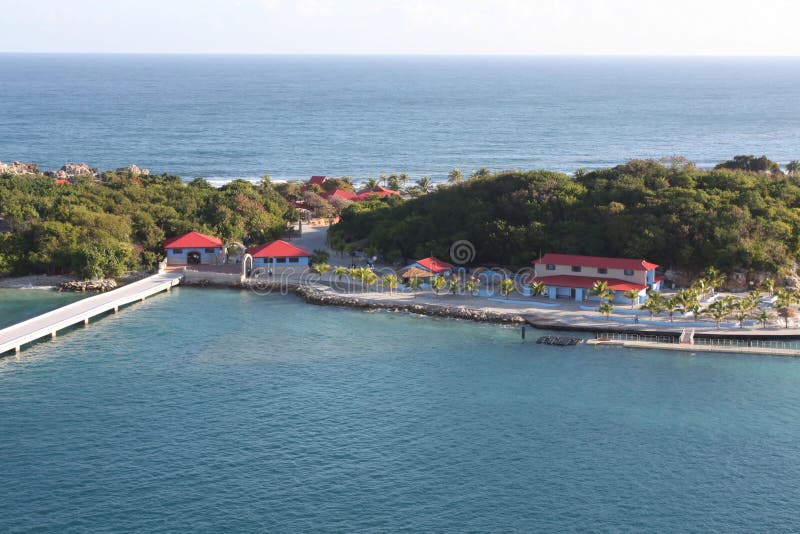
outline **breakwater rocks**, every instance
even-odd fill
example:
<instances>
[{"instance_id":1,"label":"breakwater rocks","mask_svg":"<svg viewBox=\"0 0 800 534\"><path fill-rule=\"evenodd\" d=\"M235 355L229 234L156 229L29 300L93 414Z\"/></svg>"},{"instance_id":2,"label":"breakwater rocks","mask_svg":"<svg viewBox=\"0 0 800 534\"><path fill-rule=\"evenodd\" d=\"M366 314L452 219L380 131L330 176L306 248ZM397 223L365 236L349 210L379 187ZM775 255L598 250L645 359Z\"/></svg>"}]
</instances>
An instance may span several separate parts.
<instances>
[{"instance_id":1,"label":"breakwater rocks","mask_svg":"<svg viewBox=\"0 0 800 534\"><path fill-rule=\"evenodd\" d=\"M39 168L35 163L29 162L24 162L14 161L11 163L6 163L0 162L0 174L23 175L31 174L33 175L40 174Z\"/></svg>"},{"instance_id":2,"label":"breakwater rocks","mask_svg":"<svg viewBox=\"0 0 800 534\"><path fill-rule=\"evenodd\" d=\"M79 281L69 281L62 283L59 287L59 291L78 292L95 291L104 292L118 288L115 280L111 279L97 279L99 280Z\"/></svg>"},{"instance_id":3,"label":"breakwater rocks","mask_svg":"<svg viewBox=\"0 0 800 534\"><path fill-rule=\"evenodd\" d=\"M511 313L508 314L443 304L393 302L360 298L355 295L332 294L311 286L295 286L292 290L307 302L318 305L340 306L365 309L377 309L389 311L400 311L432 316L461 319L483 322L510 324L525 324L525 319L519 315Z\"/></svg>"}]
</instances>

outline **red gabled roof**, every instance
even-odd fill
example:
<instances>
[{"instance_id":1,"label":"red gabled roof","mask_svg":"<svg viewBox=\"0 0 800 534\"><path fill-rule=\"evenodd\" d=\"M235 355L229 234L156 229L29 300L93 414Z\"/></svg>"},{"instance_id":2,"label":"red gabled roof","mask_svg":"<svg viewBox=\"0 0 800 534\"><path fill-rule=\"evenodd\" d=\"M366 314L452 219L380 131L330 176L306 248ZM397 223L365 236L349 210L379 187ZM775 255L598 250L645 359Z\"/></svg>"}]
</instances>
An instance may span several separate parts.
<instances>
[{"instance_id":1,"label":"red gabled roof","mask_svg":"<svg viewBox=\"0 0 800 534\"><path fill-rule=\"evenodd\" d=\"M538 264L550 264L559 265L580 266L602 268L625 269L637 271L646 271L654 269L659 265L640 259L610 258L604 257L574 255L547 253L541 259L535 260L531 263Z\"/></svg>"},{"instance_id":2,"label":"red gabled roof","mask_svg":"<svg viewBox=\"0 0 800 534\"><path fill-rule=\"evenodd\" d=\"M327 176L312 176L309 180L307 184L308 185L316 185L321 187L327 180Z\"/></svg>"},{"instance_id":3,"label":"red gabled roof","mask_svg":"<svg viewBox=\"0 0 800 534\"><path fill-rule=\"evenodd\" d=\"M255 258L276 257L310 257L311 253L304 249L282 240L276 240L276 241L248 249L248 253Z\"/></svg>"},{"instance_id":4,"label":"red gabled roof","mask_svg":"<svg viewBox=\"0 0 800 534\"><path fill-rule=\"evenodd\" d=\"M346 200L353 201L357 199L358 195L341 189L337 189L330 193L323 195L323 199L324 198L328 200L335 198L340 198Z\"/></svg>"},{"instance_id":5,"label":"red gabled roof","mask_svg":"<svg viewBox=\"0 0 800 534\"><path fill-rule=\"evenodd\" d=\"M450 264L434 257L429 257L416 261L416 263L428 270L434 273L438 273L443 272L449 270L453 270L453 266Z\"/></svg>"},{"instance_id":6,"label":"red gabled roof","mask_svg":"<svg viewBox=\"0 0 800 534\"><path fill-rule=\"evenodd\" d=\"M55 180L55 183L61 185L73 185L71 184L73 183L66 179L59 179Z\"/></svg>"},{"instance_id":7,"label":"red gabled roof","mask_svg":"<svg viewBox=\"0 0 800 534\"><path fill-rule=\"evenodd\" d=\"M623 291L635 289L640 291L646 289L647 286L611 278L599 278L569 275L555 275L551 276L534 277L535 281L544 283L546 286L559 287L565 287L587 289L591 288L596 281L602 281L606 282L610 290Z\"/></svg>"},{"instance_id":8,"label":"red gabled roof","mask_svg":"<svg viewBox=\"0 0 800 534\"><path fill-rule=\"evenodd\" d=\"M377 186L369 191L365 191L355 196L354 200L360 201L367 200L371 197L378 196L382 197L386 197L394 195L398 195L401 194L397 191L380 186Z\"/></svg>"},{"instance_id":9,"label":"red gabled roof","mask_svg":"<svg viewBox=\"0 0 800 534\"><path fill-rule=\"evenodd\" d=\"M197 232L194 231L169 239L164 242L164 249L183 248L203 248L222 247L223 243L220 239Z\"/></svg>"}]
</instances>

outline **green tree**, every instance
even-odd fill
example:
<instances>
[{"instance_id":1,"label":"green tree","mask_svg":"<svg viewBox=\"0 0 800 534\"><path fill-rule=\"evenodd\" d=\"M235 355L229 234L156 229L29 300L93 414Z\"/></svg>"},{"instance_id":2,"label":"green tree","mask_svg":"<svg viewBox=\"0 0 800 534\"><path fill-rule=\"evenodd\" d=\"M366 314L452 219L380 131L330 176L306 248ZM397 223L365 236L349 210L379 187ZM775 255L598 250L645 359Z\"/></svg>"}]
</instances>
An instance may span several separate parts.
<instances>
[{"instance_id":1,"label":"green tree","mask_svg":"<svg viewBox=\"0 0 800 534\"><path fill-rule=\"evenodd\" d=\"M311 265L310 270L313 272L322 276L332 268L329 264L320 262L321 263L315 263Z\"/></svg>"},{"instance_id":2,"label":"green tree","mask_svg":"<svg viewBox=\"0 0 800 534\"><path fill-rule=\"evenodd\" d=\"M639 295L639 291L635 289L628 289L623 294L625 298L629 300L631 304L631 309L633 310L635 305L638 304Z\"/></svg>"},{"instance_id":3,"label":"green tree","mask_svg":"<svg viewBox=\"0 0 800 534\"><path fill-rule=\"evenodd\" d=\"M381 285L389 289L390 294L393 294L394 290L399 286L400 280L396 274L388 274L383 276L381 280Z\"/></svg>"},{"instance_id":4,"label":"green tree","mask_svg":"<svg viewBox=\"0 0 800 534\"><path fill-rule=\"evenodd\" d=\"M474 294L478 291L479 287L479 283L477 279L473 278L469 278L465 281L464 286L465 292L472 294Z\"/></svg>"},{"instance_id":5,"label":"green tree","mask_svg":"<svg viewBox=\"0 0 800 534\"><path fill-rule=\"evenodd\" d=\"M431 286L434 290L438 297L440 290L444 288L446 284L445 278L441 276L435 276L431 281Z\"/></svg>"},{"instance_id":6,"label":"green tree","mask_svg":"<svg viewBox=\"0 0 800 534\"><path fill-rule=\"evenodd\" d=\"M311 265L318 264L327 264L330 258L330 254L327 250L321 249L314 249L311 256L310 261Z\"/></svg>"},{"instance_id":7,"label":"green tree","mask_svg":"<svg viewBox=\"0 0 800 534\"><path fill-rule=\"evenodd\" d=\"M448 182L453 185L460 184L463 179L463 174L460 168L453 168L448 174Z\"/></svg>"},{"instance_id":8,"label":"green tree","mask_svg":"<svg viewBox=\"0 0 800 534\"><path fill-rule=\"evenodd\" d=\"M529 287L533 296L540 296L544 294L547 290L546 286L543 282L539 281L534 281L529 284Z\"/></svg>"},{"instance_id":9,"label":"green tree","mask_svg":"<svg viewBox=\"0 0 800 534\"><path fill-rule=\"evenodd\" d=\"M610 302L604 302L599 306L598 311L608 319L613 311L614 307L613 306Z\"/></svg>"},{"instance_id":10,"label":"green tree","mask_svg":"<svg viewBox=\"0 0 800 534\"><path fill-rule=\"evenodd\" d=\"M509 295L514 289L514 283L513 279L508 278L504 278L504 279L500 281L500 290L501 294L507 299Z\"/></svg>"},{"instance_id":11,"label":"green tree","mask_svg":"<svg viewBox=\"0 0 800 534\"><path fill-rule=\"evenodd\" d=\"M786 166L787 173L791 176L795 176L800 175L800 160L791 160Z\"/></svg>"},{"instance_id":12,"label":"green tree","mask_svg":"<svg viewBox=\"0 0 800 534\"><path fill-rule=\"evenodd\" d=\"M598 297L601 302L613 301L614 293L608 287L607 281L598 280L594 282L589 290L589 295Z\"/></svg>"},{"instance_id":13,"label":"green tree","mask_svg":"<svg viewBox=\"0 0 800 534\"><path fill-rule=\"evenodd\" d=\"M429 193L432 188L432 183L429 177L424 176L416 181L417 186L422 193Z\"/></svg>"},{"instance_id":14,"label":"green tree","mask_svg":"<svg viewBox=\"0 0 800 534\"><path fill-rule=\"evenodd\" d=\"M421 288L422 282L420 278L419 278L413 277L415 278L410 278L408 282L408 286L412 291L415 299L417 295L417 291Z\"/></svg>"},{"instance_id":15,"label":"green tree","mask_svg":"<svg viewBox=\"0 0 800 534\"><path fill-rule=\"evenodd\" d=\"M766 328L768 323L772 318L772 313L765 309L761 309L756 315L755 317L761 324L763 328Z\"/></svg>"}]
</instances>

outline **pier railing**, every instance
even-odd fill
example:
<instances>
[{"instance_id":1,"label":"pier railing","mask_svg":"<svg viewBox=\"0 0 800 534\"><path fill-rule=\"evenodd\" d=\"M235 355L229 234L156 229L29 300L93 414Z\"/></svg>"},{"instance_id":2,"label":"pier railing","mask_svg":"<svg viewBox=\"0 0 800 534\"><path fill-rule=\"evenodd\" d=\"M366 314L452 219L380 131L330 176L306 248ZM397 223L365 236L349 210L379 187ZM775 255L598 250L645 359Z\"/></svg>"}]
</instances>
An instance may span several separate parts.
<instances>
[{"instance_id":1,"label":"pier railing","mask_svg":"<svg viewBox=\"0 0 800 534\"><path fill-rule=\"evenodd\" d=\"M800 351L800 341L769 340L755 339L735 339L694 337L692 345L723 347L795 350ZM596 339L605 339L617 341L631 341L676 344L680 343L679 336L661 335L654 335L630 333L606 332L595 334Z\"/></svg>"},{"instance_id":2,"label":"pier railing","mask_svg":"<svg viewBox=\"0 0 800 534\"><path fill-rule=\"evenodd\" d=\"M794 341L748 339L730 339L708 338L694 338L694 345L696 345L731 347L748 348L778 349L792 350L800 350L800 342Z\"/></svg>"},{"instance_id":3,"label":"pier railing","mask_svg":"<svg viewBox=\"0 0 800 534\"><path fill-rule=\"evenodd\" d=\"M624 341L654 342L659 343L678 343L679 339L677 335L656 335L632 333L608 332L596 333L596 339Z\"/></svg>"}]
</instances>

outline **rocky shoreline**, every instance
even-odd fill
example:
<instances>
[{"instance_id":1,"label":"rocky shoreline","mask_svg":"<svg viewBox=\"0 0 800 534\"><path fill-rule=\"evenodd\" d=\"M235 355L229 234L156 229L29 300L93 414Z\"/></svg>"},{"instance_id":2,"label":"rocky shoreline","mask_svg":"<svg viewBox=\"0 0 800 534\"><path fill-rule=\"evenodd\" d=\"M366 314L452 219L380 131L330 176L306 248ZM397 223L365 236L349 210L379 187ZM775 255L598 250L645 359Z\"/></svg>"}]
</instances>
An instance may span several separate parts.
<instances>
[{"instance_id":1,"label":"rocky shoreline","mask_svg":"<svg viewBox=\"0 0 800 534\"><path fill-rule=\"evenodd\" d=\"M526 324L525 319L520 315L512 312L506 313L501 313L462 306L454 306L443 304L389 302L345 294L332 294L324 289L308 285L277 283L272 284L260 281L256 284L234 284L218 282L207 280L195 280L189 282L185 281L181 282L181 286L195 287L212 287L245 289L267 294L274 292L288 292L299 296L305 303L322 306L335 306L366 310L380 310L394 312L404 312L436 317L469 320L479 322L499 324Z\"/></svg>"}]
</instances>

